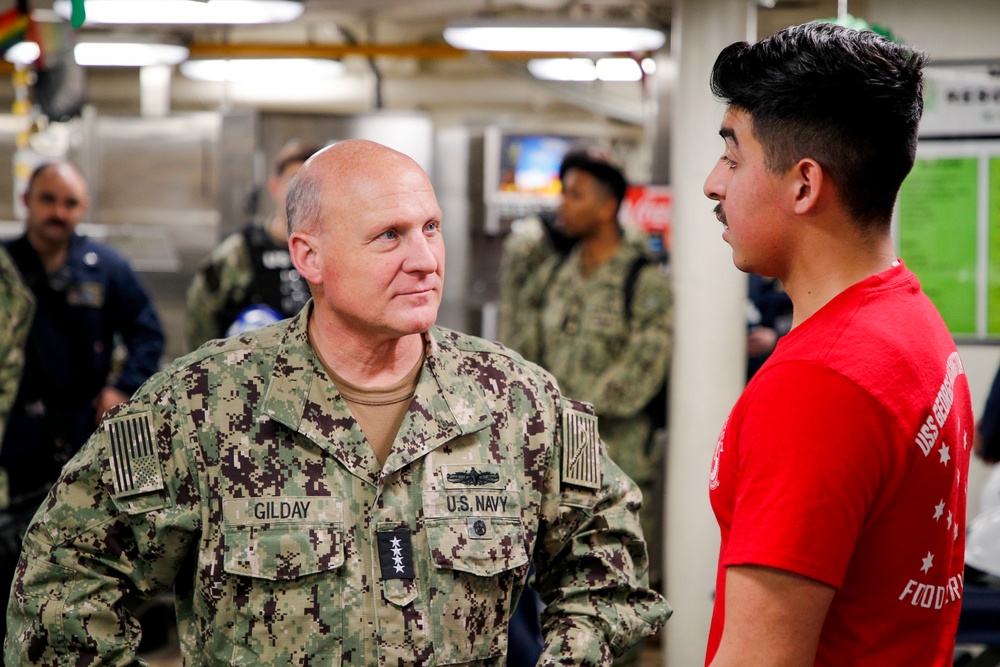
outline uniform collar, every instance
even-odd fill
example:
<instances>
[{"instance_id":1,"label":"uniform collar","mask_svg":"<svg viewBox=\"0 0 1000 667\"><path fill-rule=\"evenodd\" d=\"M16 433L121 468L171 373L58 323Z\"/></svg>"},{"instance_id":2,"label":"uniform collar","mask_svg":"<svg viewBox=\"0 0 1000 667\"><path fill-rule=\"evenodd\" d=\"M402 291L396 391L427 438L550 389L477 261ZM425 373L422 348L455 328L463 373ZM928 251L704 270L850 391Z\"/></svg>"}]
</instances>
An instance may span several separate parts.
<instances>
[{"instance_id":1,"label":"uniform collar","mask_svg":"<svg viewBox=\"0 0 1000 667\"><path fill-rule=\"evenodd\" d=\"M425 360L411 405L384 466L380 467L370 446L308 341L306 325L313 305L311 301L299 314L290 320L276 352L274 366L261 407L263 413L307 437L336 458L355 475L374 484L456 437L482 430L494 422L481 390L463 368L462 354L454 344L453 337L435 327L425 334Z\"/></svg>"}]
</instances>

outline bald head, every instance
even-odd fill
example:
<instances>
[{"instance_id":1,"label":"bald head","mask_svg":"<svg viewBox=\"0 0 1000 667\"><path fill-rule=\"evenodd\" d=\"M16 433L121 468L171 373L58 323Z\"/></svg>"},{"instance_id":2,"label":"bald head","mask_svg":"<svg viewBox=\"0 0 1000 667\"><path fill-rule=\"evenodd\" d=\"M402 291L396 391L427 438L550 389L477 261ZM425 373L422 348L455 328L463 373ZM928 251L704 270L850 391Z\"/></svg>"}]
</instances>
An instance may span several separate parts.
<instances>
[{"instance_id":1,"label":"bald head","mask_svg":"<svg viewBox=\"0 0 1000 667\"><path fill-rule=\"evenodd\" d=\"M344 140L318 151L305 163L289 184L286 206L289 233L299 230L319 233L327 227L318 223L336 221L374 199L391 193L400 186L423 180L430 189L430 182L422 168L412 158L381 144L366 140Z\"/></svg>"},{"instance_id":2,"label":"bald head","mask_svg":"<svg viewBox=\"0 0 1000 667\"><path fill-rule=\"evenodd\" d=\"M71 163L62 161L44 163L36 167L30 175L25 192L29 194L39 179L47 180L54 179L61 180L80 192L84 196L88 196L88 187L85 179L81 172Z\"/></svg>"},{"instance_id":3,"label":"bald head","mask_svg":"<svg viewBox=\"0 0 1000 667\"><path fill-rule=\"evenodd\" d=\"M343 337L394 344L401 338L426 331L435 322L443 285L445 249L441 229L442 214L428 176L413 159L372 141L351 140L338 143L317 153L305 163L291 182L288 195L289 251L297 271L311 285L317 329L342 341ZM337 354L336 346L331 346L326 353Z\"/></svg>"}]
</instances>

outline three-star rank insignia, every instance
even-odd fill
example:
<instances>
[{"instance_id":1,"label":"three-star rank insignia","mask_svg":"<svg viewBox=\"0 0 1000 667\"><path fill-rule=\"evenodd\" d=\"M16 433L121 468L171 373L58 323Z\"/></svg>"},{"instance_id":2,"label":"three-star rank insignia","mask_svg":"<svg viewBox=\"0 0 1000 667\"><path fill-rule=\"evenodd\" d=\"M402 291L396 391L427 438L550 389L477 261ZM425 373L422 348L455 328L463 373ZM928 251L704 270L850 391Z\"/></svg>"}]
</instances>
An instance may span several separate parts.
<instances>
[{"instance_id":1,"label":"three-star rank insignia","mask_svg":"<svg viewBox=\"0 0 1000 667\"><path fill-rule=\"evenodd\" d=\"M410 531L404 528L396 530L377 532L378 552L382 579L414 579L412 548Z\"/></svg>"},{"instance_id":2,"label":"three-star rank insignia","mask_svg":"<svg viewBox=\"0 0 1000 667\"><path fill-rule=\"evenodd\" d=\"M563 421L562 428L563 444L562 479L563 483L594 489L601 488L601 473L599 455L600 443L597 428L597 417L592 414L567 408L563 412Z\"/></svg>"}]
</instances>

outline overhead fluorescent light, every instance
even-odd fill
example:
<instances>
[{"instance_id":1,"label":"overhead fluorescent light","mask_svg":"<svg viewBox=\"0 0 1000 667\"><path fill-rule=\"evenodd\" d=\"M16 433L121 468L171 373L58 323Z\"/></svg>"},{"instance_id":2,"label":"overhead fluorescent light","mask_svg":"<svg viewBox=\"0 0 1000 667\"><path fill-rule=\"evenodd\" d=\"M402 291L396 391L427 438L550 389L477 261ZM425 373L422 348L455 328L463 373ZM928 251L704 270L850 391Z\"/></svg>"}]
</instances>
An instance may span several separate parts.
<instances>
[{"instance_id":1,"label":"overhead fluorescent light","mask_svg":"<svg viewBox=\"0 0 1000 667\"><path fill-rule=\"evenodd\" d=\"M487 18L454 20L444 29L444 39L453 47L470 50L513 52L571 52L587 53L644 52L657 50L665 44L666 38L663 32L638 23L618 21L608 21L600 22L563 20L559 21L541 19L527 20L497 20Z\"/></svg>"},{"instance_id":2,"label":"overhead fluorescent light","mask_svg":"<svg viewBox=\"0 0 1000 667\"><path fill-rule=\"evenodd\" d=\"M35 62L40 57L40 47L35 41L21 41L10 47L4 54L4 59L8 62L15 64L28 65Z\"/></svg>"},{"instance_id":3,"label":"overhead fluorescent light","mask_svg":"<svg viewBox=\"0 0 1000 667\"><path fill-rule=\"evenodd\" d=\"M655 62L649 58L643 59L642 64L631 58L600 58L596 62L588 58L541 58L529 60L528 65L529 72L538 79L557 81L592 81L623 82L640 80L644 71L648 74L655 72Z\"/></svg>"},{"instance_id":4,"label":"overhead fluorescent light","mask_svg":"<svg viewBox=\"0 0 1000 667\"><path fill-rule=\"evenodd\" d=\"M297 18L302 14L304 7L300 0L86 0L86 24L255 24L288 22ZM61 17L69 21L72 13L72 0L54 0L53 9Z\"/></svg>"},{"instance_id":5,"label":"overhead fluorescent light","mask_svg":"<svg viewBox=\"0 0 1000 667\"><path fill-rule=\"evenodd\" d=\"M596 68L598 79L604 81L614 81L623 82L638 81L642 79L643 73L641 66L635 59L629 58L602 58L597 60L596 64Z\"/></svg>"},{"instance_id":6,"label":"overhead fluorescent light","mask_svg":"<svg viewBox=\"0 0 1000 667\"><path fill-rule=\"evenodd\" d=\"M593 81L597 79L597 72L594 61L588 58L541 58L530 60L527 65L529 71L534 77L542 80L561 81L575 81L580 82Z\"/></svg>"},{"instance_id":7,"label":"overhead fluorescent light","mask_svg":"<svg viewBox=\"0 0 1000 667\"><path fill-rule=\"evenodd\" d=\"M105 66L138 67L153 65L175 65L187 59L189 52L187 48L181 45L175 44L136 42L127 41L93 42L77 43L74 48L74 56L77 63L82 66Z\"/></svg>"},{"instance_id":8,"label":"overhead fluorescent light","mask_svg":"<svg viewBox=\"0 0 1000 667\"><path fill-rule=\"evenodd\" d=\"M264 82L268 80L288 81L293 79L299 81L313 81L340 77L344 71L343 63L322 59L298 59L294 58L276 59L190 60L180 64L180 71L187 78L198 81L219 82L236 82L251 81Z\"/></svg>"}]
</instances>

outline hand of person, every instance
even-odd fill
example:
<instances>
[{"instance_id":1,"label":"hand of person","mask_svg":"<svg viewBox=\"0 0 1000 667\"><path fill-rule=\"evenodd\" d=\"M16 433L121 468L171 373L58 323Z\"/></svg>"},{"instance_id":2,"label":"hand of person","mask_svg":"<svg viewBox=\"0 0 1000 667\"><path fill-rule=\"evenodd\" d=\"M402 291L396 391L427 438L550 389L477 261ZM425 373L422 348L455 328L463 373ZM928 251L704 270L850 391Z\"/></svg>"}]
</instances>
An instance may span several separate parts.
<instances>
[{"instance_id":1,"label":"hand of person","mask_svg":"<svg viewBox=\"0 0 1000 667\"><path fill-rule=\"evenodd\" d=\"M106 385L94 400L94 404L96 409L95 423L99 424L105 412L112 407L127 400L130 397L116 388Z\"/></svg>"},{"instance_id":2,"label":"hand of person","mask_svg":"<svg viewBox=\"0 0 1000 667\"><path fill-rule=\"evenodd\" d=\"M778 339L777 332L771 328L760 326L751 328L747 335L747 355L753 357L768 354L774 350Z\"/></svg>"}]
</instances>

